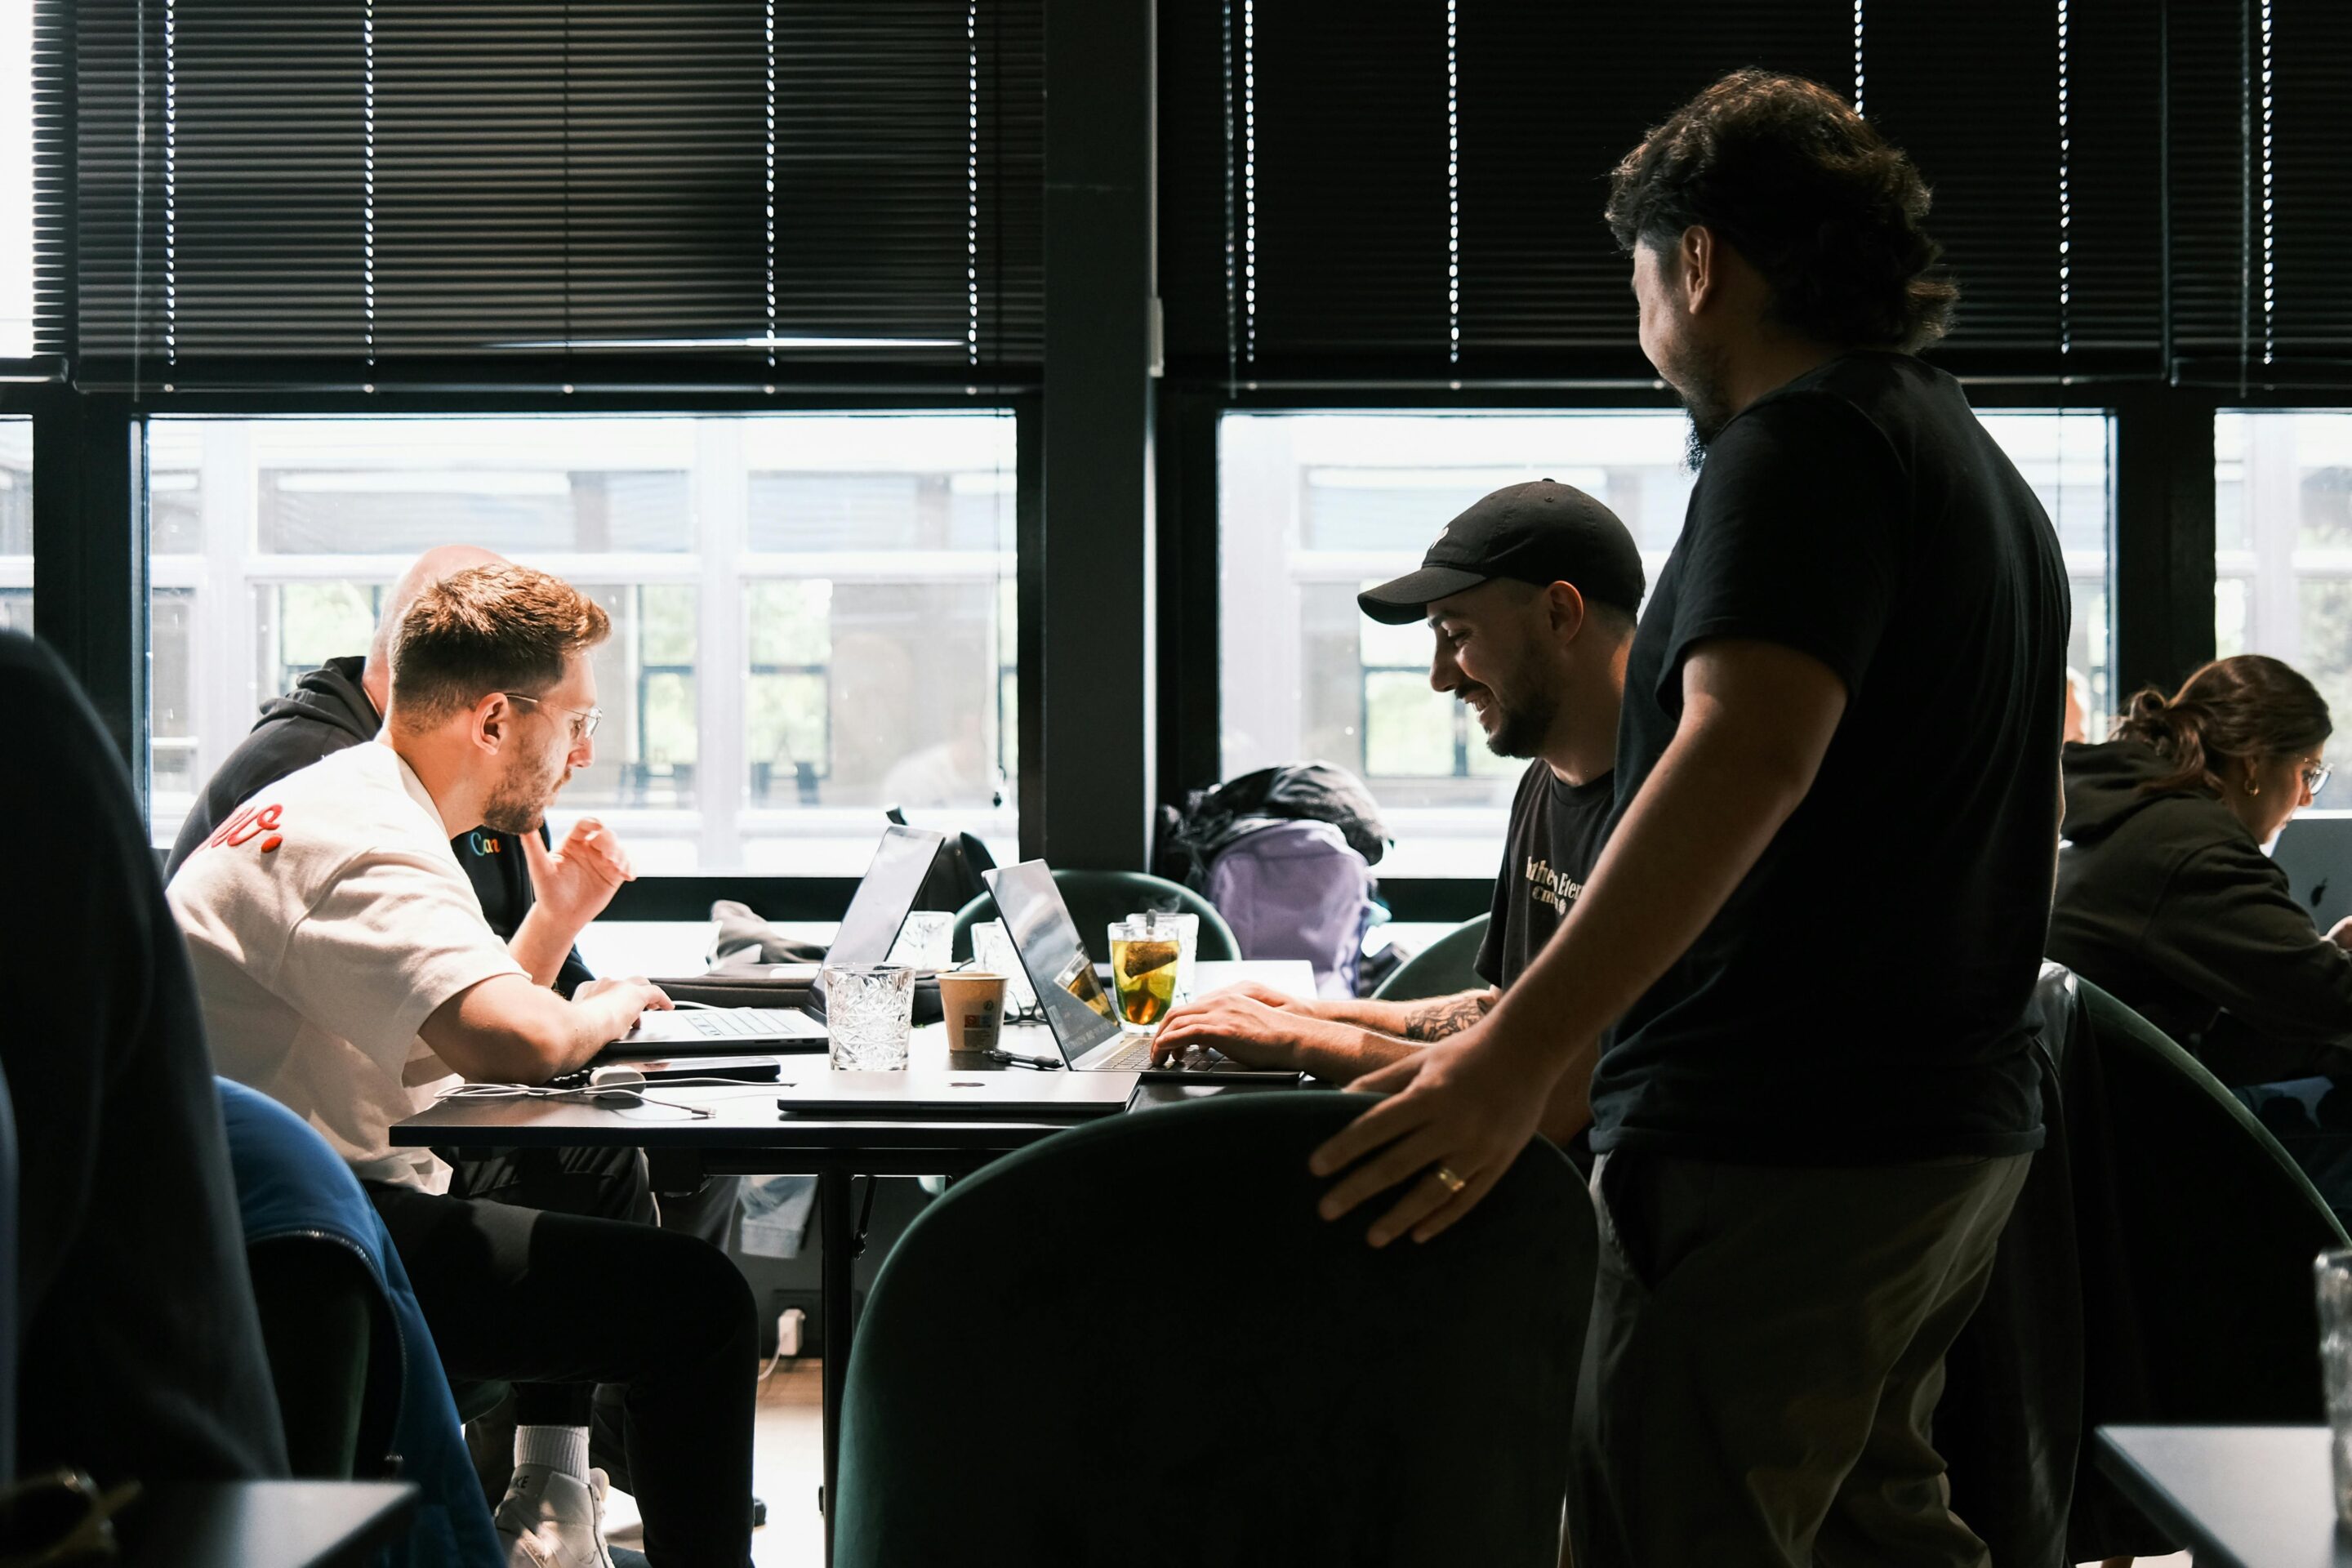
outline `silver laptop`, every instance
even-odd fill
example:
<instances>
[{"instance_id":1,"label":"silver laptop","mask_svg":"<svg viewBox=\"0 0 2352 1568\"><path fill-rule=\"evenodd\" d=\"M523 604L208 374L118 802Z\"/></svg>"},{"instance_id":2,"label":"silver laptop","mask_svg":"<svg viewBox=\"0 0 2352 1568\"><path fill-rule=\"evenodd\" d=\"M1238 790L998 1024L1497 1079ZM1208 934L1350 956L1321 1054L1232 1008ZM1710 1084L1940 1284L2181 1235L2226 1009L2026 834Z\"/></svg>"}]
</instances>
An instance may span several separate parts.
<instances>
[{"instance_id":1,"label":"silver laptop","mask_svg":"<svg viewBox=\"0 0 2352 1568\"><path fill-rule=\"evenodd\" d=\"M1127 1108L1138 1081L1135 1074L919 1069L842 1072L813 1059L788 1064L776 1085L778 1109L788 1116L812 1120L928 1119L1011 1121L1087 1119L1115 1114Z\"/></svg>"},{"instance_id":2,"label":"silver laptop","mask_svg":"<svg viewBox=\"0 0 2352 1568\"><path fill-rule=\"evenodd\" d=\"M2282 830L2272 851L2274 863L2286 871L2294 900L2311 914L2317 929L2323 933L2352 911L2352 813L2310 811L2290 820Z\"/></svg>"},{"instance_id":3,"label":"silver laptop","mask_svg":"<svg viewBox=\"0 0 2352 1568\"><path fill-rule=\"evenodd\" d=\"M1065 1064L1074 1070L1132 1072L1152 1068L1152 1032L1125 1030L1117 1016L1115 1002L1097 975L1091 958L1044 861L1034 860L983 872ZM1211 1050L1191 1052L1175 1066L1184 1071L1252 1073L1244 1064ZM1296 1081L1298 1074L1256 1074Z\"/></svg>"},{"instance_id":4,"label":"silver laptop","mask_svg":"<svg viewBox=\"0 0 2352 1568\"><path fill-rule=\"evenodd\" d=\"M758 1046L807 1050L823 1049L827 1042L820 974L810 1008L684 1008L644 1013L635 1027L606 1047L606 1056L625 1057L641 1052L667 1056L707 1052L736 1053ZM886 831L829 949L827 963L877 964L886 962L945 837L940 832L894 825Z\"/></svg>"}]
</instances>

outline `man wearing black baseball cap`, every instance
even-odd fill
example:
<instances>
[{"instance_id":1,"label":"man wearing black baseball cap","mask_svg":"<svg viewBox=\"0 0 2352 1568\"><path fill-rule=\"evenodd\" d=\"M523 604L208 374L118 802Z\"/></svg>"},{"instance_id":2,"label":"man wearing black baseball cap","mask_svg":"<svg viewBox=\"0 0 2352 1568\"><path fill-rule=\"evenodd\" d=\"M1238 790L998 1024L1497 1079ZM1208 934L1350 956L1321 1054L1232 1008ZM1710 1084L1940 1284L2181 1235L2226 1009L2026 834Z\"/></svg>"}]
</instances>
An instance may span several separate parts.
<instances>
[{"instance_id":1,"label":"man wearing black baseball cap","mask_svg":"<svg viewBox=\"0 0 2352 1568\"><path fill-rule=\"evenodd\" d=\"M1643 557L1626 526L1603 504L1574 488L1544 479L1507 487L1481 499L1447 524L1416 571L1358 595L1365 615L1390 626L1427 619L1434 636L1431 684L1472 707L1495 754L1532 759L1517 790L1489 925L1475 967L1488 987L1420 1002L1300 1000L1247 983L1172 1012L1159 1037L1160 1052L1172 1058L1192 1044L1209 1044L1253 1065L1304 1069L1329 1081L1348 1081L1476 1022L1549 941L1596 860L1614 799L1613 764L1627 656L1645 583Z\"/></svg>"}]
</instances>

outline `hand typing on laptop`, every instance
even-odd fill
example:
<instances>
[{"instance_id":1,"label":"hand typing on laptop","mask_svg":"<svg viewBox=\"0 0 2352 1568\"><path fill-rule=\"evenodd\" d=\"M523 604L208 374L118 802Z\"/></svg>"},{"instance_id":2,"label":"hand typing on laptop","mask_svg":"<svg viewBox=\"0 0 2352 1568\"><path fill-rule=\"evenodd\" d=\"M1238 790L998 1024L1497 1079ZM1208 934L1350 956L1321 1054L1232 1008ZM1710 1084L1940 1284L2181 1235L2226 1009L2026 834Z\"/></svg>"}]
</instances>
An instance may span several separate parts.
<instances>
[{"instance_id":1,"label":"hand typing on laptop","mask_svg":"<svg viewBox=\"0 0 2352 1568\"><path fill-rule=\"evenodd\" d=\"M1346 1083L1402 1058L1419 1048L1408 1041L1316 1015L1314 1004L1251 982L1244 982L1175 1008L1153 1039L1154 1063L1180 1061L1189 1051L1212 1048L1253 1068L1305 1071L1328 1082Z\"/></svg>"},{"instance_id":2,"label":"hand typing on laptop","mask_svg":"<svg viewBox=\"0 0 2352 1568\"><path fill-rule=\"evenodd\" d=\"M675 1005L668 994L640 974L624 977L601 977L585 983L574 993L573 1001L583 1002L609 993L626 993L636 1002L638 1012L672 1010ZM633 1025L636 1020L633 1015L628 1021Z\"/></svg>"}]
</instances>

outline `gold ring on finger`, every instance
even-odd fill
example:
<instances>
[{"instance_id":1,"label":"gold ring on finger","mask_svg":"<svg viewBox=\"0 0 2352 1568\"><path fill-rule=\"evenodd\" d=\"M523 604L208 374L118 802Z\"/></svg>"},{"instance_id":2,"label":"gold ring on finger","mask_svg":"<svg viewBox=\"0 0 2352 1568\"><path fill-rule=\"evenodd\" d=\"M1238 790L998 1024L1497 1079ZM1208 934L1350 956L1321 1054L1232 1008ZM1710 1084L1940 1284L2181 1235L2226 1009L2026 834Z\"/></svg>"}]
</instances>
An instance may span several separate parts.
<instances>
[{"instance_id":1,"label":"gold ring on finger","mask_svg":"<svg viewBox=\"0 0 2352 1568\"><path fill-rule=\"evenodd\" d=\"M1461 1194L1469 1184L1467 1180L1444 1163L1433 1168L1430 1174L1452 1194Z\"/></svg>"}]
</instances>

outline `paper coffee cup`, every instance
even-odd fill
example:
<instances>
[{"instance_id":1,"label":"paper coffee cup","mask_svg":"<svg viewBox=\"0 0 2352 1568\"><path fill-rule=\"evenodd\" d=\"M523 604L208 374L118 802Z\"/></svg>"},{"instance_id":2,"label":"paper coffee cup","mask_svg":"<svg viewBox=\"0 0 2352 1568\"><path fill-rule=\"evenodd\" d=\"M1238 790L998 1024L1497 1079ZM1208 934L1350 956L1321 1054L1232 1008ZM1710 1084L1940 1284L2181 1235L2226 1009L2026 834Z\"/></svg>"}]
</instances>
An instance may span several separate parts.
<instances>
[{"instance_id":1,"label":"paper coffee cup","mask_svg":"<svg viewBox=\"0 0 2352 1568\"><path fill-rule=\"evenodd\" d=\"M1007 982L1003 975L987 972L950 971L939 974L939 985L950 1051L972 1052L993 1050L998 1047L1004 1009Z\"/></svg>"}]
</instances>

